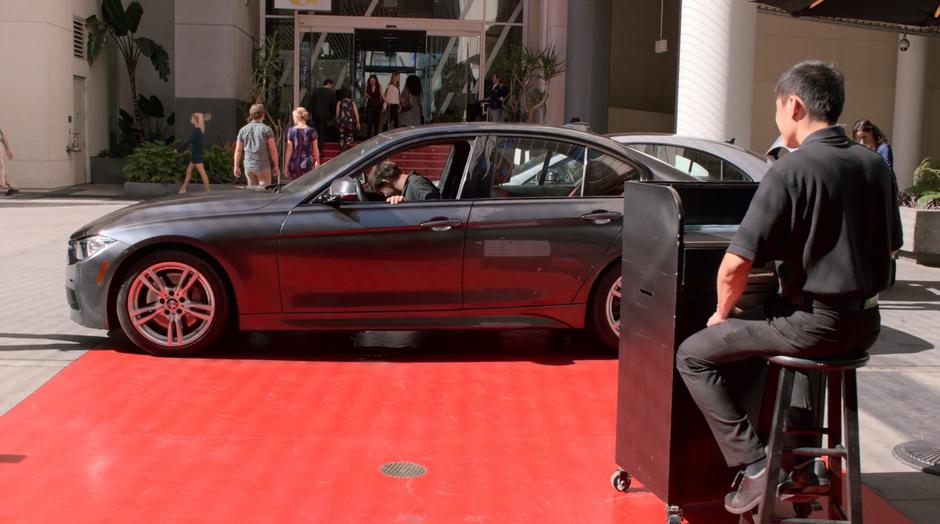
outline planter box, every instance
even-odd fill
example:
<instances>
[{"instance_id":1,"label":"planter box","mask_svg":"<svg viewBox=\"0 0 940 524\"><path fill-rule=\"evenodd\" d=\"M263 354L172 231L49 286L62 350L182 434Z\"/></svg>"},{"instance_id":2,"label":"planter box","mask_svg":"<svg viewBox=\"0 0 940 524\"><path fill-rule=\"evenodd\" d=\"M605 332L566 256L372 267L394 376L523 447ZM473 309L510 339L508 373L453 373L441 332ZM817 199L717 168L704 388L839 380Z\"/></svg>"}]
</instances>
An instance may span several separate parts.
<instances>
[{"instance_id":1,"label":"planter box","mask_svg":"<svg viewBox=\"0 0 940 524\"><path fill-rule=\"evenodd\" d=\"M123 169L126 163L126 158L114 158L92 157L90 159L91 183L96 184L124 184Z\"/></svg>"},{"instance_id":2,"label":"planter box","mask_svg":"<svg viewBox=\"0 0 940 524\"><path fill-rule=\"evenodd\" d=\"M917 263L925 265L940 265L940 210L927 210L901 207L900 211L904 237L904 244L901 250L904 254L912 256Z\"/></svg>"},{"instance_id":3,"label":"planter box","mask_svg":"<svg viewBox=\"0 0 940 524\"><path fill-rule=\"evenodd\" d=\"M123 193L125 197L137 200L147 200L160 197L176 195L181 187L181 183L156 183L124 182L124 186ZM206 191L201 183L195 183L191 182L187 188L187 193L196 193ZM211 190L219 190L232 189L239 186L227 184L210 184Z\"/></svg>"}]
</instances>

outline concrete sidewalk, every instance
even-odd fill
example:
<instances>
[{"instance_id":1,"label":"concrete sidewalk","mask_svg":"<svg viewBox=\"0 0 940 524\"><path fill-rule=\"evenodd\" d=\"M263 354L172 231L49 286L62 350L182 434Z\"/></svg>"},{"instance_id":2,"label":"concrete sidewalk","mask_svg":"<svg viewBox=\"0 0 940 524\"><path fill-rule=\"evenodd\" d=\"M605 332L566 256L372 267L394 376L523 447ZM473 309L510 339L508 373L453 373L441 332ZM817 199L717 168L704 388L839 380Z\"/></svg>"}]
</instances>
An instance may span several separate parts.
<instances>
[{"instance_id":1,"label":"concrete sidewalk","mask_svg":"<svg viewBox=\"0 0 940 524\"><path fill-rule=\"evenodd\" d=\"M872 350L870 364L859 371L860 422L863 481L879 495L914 521L923 524L940 522L940 477L913 470L896 459L892 454L893 447L901 443L913 440L940 440L940 269L921 266L902 258L898 264L898 274L895 286L881 294L882 335Z\"/></svg>"}]
</instances>

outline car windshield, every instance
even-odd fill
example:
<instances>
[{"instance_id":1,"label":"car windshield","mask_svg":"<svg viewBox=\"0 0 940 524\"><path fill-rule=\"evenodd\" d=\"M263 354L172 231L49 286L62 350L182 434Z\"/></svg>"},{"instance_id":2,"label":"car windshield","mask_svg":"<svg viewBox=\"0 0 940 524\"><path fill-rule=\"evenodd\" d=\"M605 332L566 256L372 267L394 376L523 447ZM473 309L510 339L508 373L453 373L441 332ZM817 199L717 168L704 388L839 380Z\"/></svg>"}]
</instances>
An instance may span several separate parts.
<instances>
[{"instance_id":1,"label":"car windshield","mask_svg":"<svg viewBox=\"0 0 940 524\"><path fill-rule=\"evenodd\" d=\"M348 165L362 158L369 156L392 138L384 134L380 134L344 152L283 187L280 192L297 193L304 192L326 180L331 179L335 174L343 169Z\"/></svg>"}]
</instances>

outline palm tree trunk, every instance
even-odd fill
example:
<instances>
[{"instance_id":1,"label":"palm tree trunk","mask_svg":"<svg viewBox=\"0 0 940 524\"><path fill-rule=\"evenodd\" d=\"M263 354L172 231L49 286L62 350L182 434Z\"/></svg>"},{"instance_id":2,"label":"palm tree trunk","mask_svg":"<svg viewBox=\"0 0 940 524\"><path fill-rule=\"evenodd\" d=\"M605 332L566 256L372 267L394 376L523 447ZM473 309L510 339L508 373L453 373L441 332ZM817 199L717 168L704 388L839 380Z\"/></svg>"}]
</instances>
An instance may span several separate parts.
<instances>
[{"instance_id":1,"label":"palm tree trunk","mask_svg":"<svg viewBox=\"0 0 940 524\"><path fill-rule=\"evenodd\" d=\"M137 143L142 143L144 140L144 136L142 124L142 117L139 104L136 83L136 75L133 69L128 69L130 92L131 90L132 106L137 138Z\"/></svg>"}]
</instances>

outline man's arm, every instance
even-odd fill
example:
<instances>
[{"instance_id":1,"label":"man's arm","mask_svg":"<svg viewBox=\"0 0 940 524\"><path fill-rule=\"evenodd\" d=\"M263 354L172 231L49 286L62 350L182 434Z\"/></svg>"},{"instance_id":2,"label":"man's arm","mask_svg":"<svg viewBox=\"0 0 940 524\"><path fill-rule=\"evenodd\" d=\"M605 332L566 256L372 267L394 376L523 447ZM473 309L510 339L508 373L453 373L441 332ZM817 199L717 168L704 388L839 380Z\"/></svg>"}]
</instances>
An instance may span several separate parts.
<instances>
[{"instance_id":1,"label":"man's arm","mask_svg":"<svg viewBox=\"0 0 940 524\"><path fill-rule=\"evenodd\" d=\"M279 168L278 156L275 142L273 138L268 138L266 142L269 154L272 161L273 162L272 173L277 173Z\"/></svg>"},{"instance_id":2,"label":"man's arm","mask_svg":"<svg viewBox=\"0 0 940 524\"><path fill-rule=\"evenodd\" d=\"M241 177L241 172L240 167L242 159L244 148L242 141L238 139L236 145L233 162L233 175L237 178Z\"/></svg>"},{"instance_id":3,"label":"man's arm","mask_svg":"<svg viewBox=\"0 0 940 524\"><path fill-rule=\"evenodd\" d=\"M716 325L726 320L731 313L746 287L749 273L752 266L752 261L727 251L720 265L716 281L717 289L717 305L716 310L707 322L708 326Z\"/></svg>"}]
</instances>

